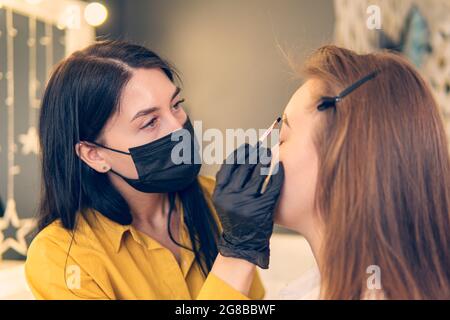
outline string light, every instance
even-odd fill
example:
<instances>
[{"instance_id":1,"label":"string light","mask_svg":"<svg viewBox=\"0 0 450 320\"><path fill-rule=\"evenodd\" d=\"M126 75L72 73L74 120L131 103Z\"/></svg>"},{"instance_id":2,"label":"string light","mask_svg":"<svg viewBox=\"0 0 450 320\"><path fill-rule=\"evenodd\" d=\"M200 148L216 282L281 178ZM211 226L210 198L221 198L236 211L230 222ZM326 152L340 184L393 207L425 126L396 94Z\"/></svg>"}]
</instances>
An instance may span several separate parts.
<instances>
[{"instance_id":1,"label":"string light","mask_svg":"<svg viewBox=\"0 0 450 320\"><path fill-rule=\"evenodd\" d=\"M20 173L20 167L15 164L15 153L17 149L14 138L14 113L15 109L14 100L14 37L17 36L17 31L14 27L13 20L13 12L11 8L6 8L6 42L7 70L5 77L7 81L7 97L5 101L7 108L7 117L8 121L7 134L7 161L8 165L7 180L7 195L6 206L4 215L0 220L0 261L3 255L8 249L12 249L21 254L25 255L27 251L27 244L25 238L35 226L35 220L31 218L27 219L20 219L17 212L16 203L14 195L14 176ZM9 237L5 239L3 231L8 229L12 225L16 231L15 237Z\"/></svg>"},{"instance_id":2,"label":"string light","mask_svg":"<svg viewBox=\"0 0 450 320\"><path fill-rule=\"evenodd\" d=\"M66 29L64 28L73 29L80 29L81 25L81 11L80 6L76 5L68 5L64 10L59 18L57 22L57 28L61 30Z\"/></svg>"},{"instance_id":3,"label":"string light","mask_svg":"<svg viewBox=\"0 0 450 320\"><path fill-rule=\"evenodd\" d=\"M37 130L37 116L39 105L38 91L40 84L37 78L37 69L38 65L37 56L39 44L45 48L45 67L47 76L52 71L54 60L54 44L55 40L66 46L65 35L55 38L53 26L63 29L82 29L87 27L88 21L91 26L100 25L105 21L108 13L105 7L98 3L92 3L85 13L86 22L83 18L82 6L76 3L65 6L59 10L55 20L44 18L45 26L45 34L39 38L36 31L38 21L37 12L33 6L42 3L47 4L47 0L24 0L30 7L28 30L28 38L26 42L29 52L28 61L29 65L28 112L28 130L16 136L15 118L16 104L15 98L16 94L14 86L15 78L15 51L14 44L20 32L14 26L14 5L6 5L0 0L0 8L5 10L6 30L0 33L0 38L5 38L6 68L0 71L0 80L5 79L6 85L4 104L7 116L6 139L6 147L1 151L6 153L7 161L7 170L6 203L4 214L0 219L0 262L4 253L10 249L26 256L27 246L25 237L34 229L37 221L33 218L21 218L17 211L15 195L15 184L16 176L21 173L21 168L16 162L16 154L20 151L22 155L38 154L39 148ZM10 237L5 234L12 227L15 231L15 235Z\"/></svg>"},{"instance_id":4,"label":"string light","mask_svg":"<svg viewBox=\"0 0 450 320\"><path fill-rule=\"evenodd\" d=\"M84 12L84 16L86 21L89 25L96 27L102 25L106 19L108 15L108 12L106 8L103 4L97 2L93 2L89 4L85 8Z\"/></svg>"}]
</instances>

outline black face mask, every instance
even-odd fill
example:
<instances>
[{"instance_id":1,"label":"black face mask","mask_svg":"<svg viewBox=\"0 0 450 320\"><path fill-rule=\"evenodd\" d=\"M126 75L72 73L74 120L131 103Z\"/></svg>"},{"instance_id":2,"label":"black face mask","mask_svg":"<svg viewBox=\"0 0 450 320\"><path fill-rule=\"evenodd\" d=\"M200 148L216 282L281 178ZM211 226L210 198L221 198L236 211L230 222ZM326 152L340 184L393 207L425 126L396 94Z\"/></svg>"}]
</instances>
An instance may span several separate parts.
<instances>
[{"instance_id":1,"label":"black face mask","mask_svg":"<svg viewBox=\"0 0 450 320\"><path fill-rule=\"evenodd\" d=\"M130 148L128 153L123 151L104 146L94 142L95 145L112 151L131 156L136 167L138 175L138 179L133 179L125 177L111 169L112 172L119 176L135 189L147 193L166 193L180 191L188 187L196 179L201 167L200 161L198 144L196 140L191 122L188 118L182 129L176 131L149 143L141 146ZM180 158L174 162L172 158L172 153L175 147L177 152L176 156ZM188 154L183 153L188 150Z\"/></svg>"}]
</instances>

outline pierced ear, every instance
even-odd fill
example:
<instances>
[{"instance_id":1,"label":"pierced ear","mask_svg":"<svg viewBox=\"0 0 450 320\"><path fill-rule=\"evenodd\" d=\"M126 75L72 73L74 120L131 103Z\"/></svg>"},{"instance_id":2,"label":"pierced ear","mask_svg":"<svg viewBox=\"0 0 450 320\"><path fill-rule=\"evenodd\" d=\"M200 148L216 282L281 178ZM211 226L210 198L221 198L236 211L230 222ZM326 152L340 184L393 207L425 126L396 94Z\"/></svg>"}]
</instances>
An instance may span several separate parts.
<instances>
[{"instance_id":1,"label":"pierced ear","mask_svg":"<svg viewBox=\"0 0 450 320\"><path fill-rule=\"evenodd\" d=\"M75 150L79 158L84 162L90 167L100 173L105 173L110 170L110 166L105 159L104 159L96 146L85 142L80 142L75 145Z\"/></svg>"},{"instance_id":2,"label":"pierced ear","mask_svg":"<svg viewBox=\"0 0 450 320\"><path fill-rule=\"evenodd\" d=\"M81 146L83 143L84 142L80 142L76 143L75 147L75 151L77 156L80 157L80 150Z\"/></svg>"}]
</instances>

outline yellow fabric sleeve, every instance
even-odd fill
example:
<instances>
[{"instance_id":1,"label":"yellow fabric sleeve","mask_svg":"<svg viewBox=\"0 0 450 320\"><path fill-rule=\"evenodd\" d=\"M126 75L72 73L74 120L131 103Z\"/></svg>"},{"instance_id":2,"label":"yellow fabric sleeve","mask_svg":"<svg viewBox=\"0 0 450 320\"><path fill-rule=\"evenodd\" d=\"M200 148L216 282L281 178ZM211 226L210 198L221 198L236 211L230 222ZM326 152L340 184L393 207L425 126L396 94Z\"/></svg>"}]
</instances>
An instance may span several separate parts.
<instances>
[{"instance_id":1,"label":"yellow fabric sleeve","mask_svg":"<svg viewBox=\"0 0 450 320\"><path fill-rule=\"evenodd\" d=\"M264 288L257 272L255 272L255 277L252 283L250 291L248 296L245 295L238 291L233 288L220 278L212 273L209 274L198 296L197 295L197 300L259 300L264 298L265 292Z\"/></svg>"}]
</instances>

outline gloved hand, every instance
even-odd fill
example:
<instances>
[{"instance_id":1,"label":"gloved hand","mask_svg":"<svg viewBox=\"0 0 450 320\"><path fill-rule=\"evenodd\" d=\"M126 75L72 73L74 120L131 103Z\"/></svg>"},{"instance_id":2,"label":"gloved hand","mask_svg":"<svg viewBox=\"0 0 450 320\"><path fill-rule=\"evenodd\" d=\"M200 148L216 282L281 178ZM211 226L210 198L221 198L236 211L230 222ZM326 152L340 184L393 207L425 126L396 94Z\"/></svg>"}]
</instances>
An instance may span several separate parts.
<instances>
[{"instance_id":1,"label":"gloved hand","mask_svg":"<svg viewBox=\"0 0 450 320\"><path fill-rule=\"evenodd\" d=\"M258 158L257 164L248 164L255 152L267 152L270 156L270 151L260 147L256 147L244 144L232 153L216 175L216 185L213 195L213 200L222 224L223 232L218 245L219 252L224 256L244 259L264 269L268 268L270 255L269 242L273 229L273 215L280 194L285 172L280 162L278 173L272 175L264 193L259 193L267 175L261 174L261 169L268 165L263 165ZM245 158L245 162L242 162L242 154ZM234 161L229 159L233 156ZM241 159L236 158L241 155Z\"/></svg>"}]
</instances>

